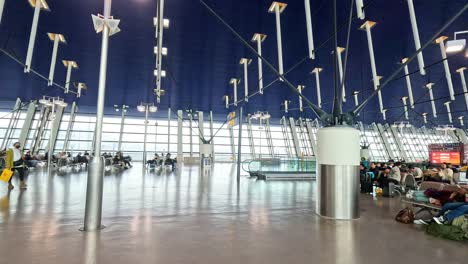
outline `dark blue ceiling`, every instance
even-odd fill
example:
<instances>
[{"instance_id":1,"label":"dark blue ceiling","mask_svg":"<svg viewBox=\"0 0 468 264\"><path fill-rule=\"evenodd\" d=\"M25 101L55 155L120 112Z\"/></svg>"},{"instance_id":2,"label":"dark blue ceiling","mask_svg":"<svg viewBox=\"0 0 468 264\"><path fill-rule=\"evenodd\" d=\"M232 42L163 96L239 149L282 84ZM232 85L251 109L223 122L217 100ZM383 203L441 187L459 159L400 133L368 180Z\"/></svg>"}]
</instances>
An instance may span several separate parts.
<instances>
[{"instance_id":1,"label":"dark blue ceiling","mask_svg":"<svg viewBox=\"0 0 468 264\"><path fill-rule=\"evenodd\" d=\"M238 64L241 57L256 58L237 39L196 0L165 0L165 17L171 19L171 28L165 31L164 44L169 50L169 54L163 61L163 67L169 75L163 80L163 87L168 93L162 99L160 109L177 109L212 110L219 114L227 114L222 97L226 94L233 95L228 82L231 77L243 77L243 68ZM111 38L110 42L106 100L106 105L123 104L135 106L142 101L153 101L155 57L152 50L155 45L153 21L156 11L156 0L113 0L112 14L121 21L121 32ZM103 0L84 0L78 1L48 0L52 12L41 12L40 20L32 67L44 75L48 75L52 45L45 32L55 32L64 34L69 44L60 46L58 59L72 59L78 62L80 69L72 73L72 81L86 82L90 89L78 101L79 105L96 106L101 35L95 34L90 14L102 13ZM378 74L387 77L396 69L401 58L411 55L414 48L406 0L367 0L366 18L379 23L372 31ZM312 102L316 102L315 78L310 73L313 68L322 66L321 82L324 107L329 110L333 94L332 67L332 41L327 41L332 35L331 0L311 0L315 43L318 48L316 60L306 60L286 76L292 83L306 85L304 93ZM253 34L257 32L268 35L263 47L264 55L273 65L277 65L275 17L267 12L271 0L250 0L224 1L204 0L246 39L250 40ZM14 100L17 96L24 100L35 99L45 94L64 96L60 89L48 87L45 81L31 74L24 74L22 67L6 56L0 54L0 100ZM33 12L27 0L6 0L5 12L0 29L0 46L21 60L25 60ZM343 108L350 109L354 104L351 95L352 91L359 90L361 101L372 92L371 73L366 34L358 29L363 21L353 20L346 85L348 101ZM288 6L282 16L284 64L287 70L308 55L307 48L304 5L303 0L288 0ZM414 0L422 43L426 41L455 13L465 4L467 0ZM252 97L245 111L268 110L275 118L283 115L280 105L286 99L292 100L290 108L297 108L297 97L283 84L278 82L265 91L265 95ZM428 96L423 88L428 81L435 82L434 92L435 98L448 97L448 91L442 64L438 63L428 69L426 77L416 74L411 76L416 101L428 101ZM400 99L408 92L403 78L393 82L383 92L384 106L390 109L387 115L389 122L401 120L403 112ZM462 93L460 78L454 70L467 65L467 60L461 53L449 58L455 93ZM359 117L365 122L382 121L376 98ZM438 45L431 45L424 53L426 66L442 59ZM464 13L444 34L452 37L454 31L468 29L468 13ZM338 25L346 22L350 0L338 0ZM430 120L435 124L447 124L445 98L437 101L439 118ZM430 112L430 102L416 105L415 112L410 110L410 117L417 123L421 124L420 112ZM467 113L463 96L458 96L452 107L454 118ZM257 65L253 62L249 68L249 84L251 93L257 90ZM66 72L62 64L57 64L55 81L64 84ZM264 67L265 85L276 79L272 72ZM290 111L290 115L296 116L315 117L309 109L302 114L297 111ZM346 38L345 27L339 33L339 45L344 47ZM418 67L416 60L410 64L410 71L416 71ZM243 95L243 84L240 85L239 98ZM66 95L68 101L75 99L70 95Z\"/></svg>"}]
</instances>

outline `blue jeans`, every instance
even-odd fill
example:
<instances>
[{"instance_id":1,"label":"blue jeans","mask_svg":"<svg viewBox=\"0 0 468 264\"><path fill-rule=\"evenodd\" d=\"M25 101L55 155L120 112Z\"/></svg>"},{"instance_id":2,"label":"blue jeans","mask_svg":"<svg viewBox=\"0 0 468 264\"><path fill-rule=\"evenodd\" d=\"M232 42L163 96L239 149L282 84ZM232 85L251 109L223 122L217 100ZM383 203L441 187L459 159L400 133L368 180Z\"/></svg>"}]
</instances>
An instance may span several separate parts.
<instances>
[{"instance_id":1,"label":"blue jeans","mask_svg":"<svg viewBox=\"0 0 468 264\"><path fill-rule=\"evenodd\" d=\"M441 216L445 214L448 210L449 212L445 216L445 218L449 221L451 221L456 218L465 214L468 214L468 203L459 202L455 202L453 203L448 203L444 205L437 216Z\"/></svg>"}]
</instances>

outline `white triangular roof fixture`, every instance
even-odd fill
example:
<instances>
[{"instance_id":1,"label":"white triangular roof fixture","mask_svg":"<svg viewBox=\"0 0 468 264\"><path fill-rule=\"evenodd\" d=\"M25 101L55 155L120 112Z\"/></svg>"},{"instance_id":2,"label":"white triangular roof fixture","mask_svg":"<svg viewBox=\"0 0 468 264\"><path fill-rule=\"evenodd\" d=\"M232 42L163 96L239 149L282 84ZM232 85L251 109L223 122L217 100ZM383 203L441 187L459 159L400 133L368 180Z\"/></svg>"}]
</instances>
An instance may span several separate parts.
<instances>
[{"instance_id":1,"label":"white triangular roof fixture","mask_svg":"<svg viewBox=\"0 0 468 264\"><path fill-rule=\"evenodd\" d=\"M118 19L114 19L112 15L111 17L106 19L103 15L99 14L97 16L95 15L91 15L92 17L94 28L97 34L103 31L105 25L109 26L109 36L111 36L120 32L121 31L119 27L118 26L120 22L120 20Z\"/></svg>"}]
</instances>

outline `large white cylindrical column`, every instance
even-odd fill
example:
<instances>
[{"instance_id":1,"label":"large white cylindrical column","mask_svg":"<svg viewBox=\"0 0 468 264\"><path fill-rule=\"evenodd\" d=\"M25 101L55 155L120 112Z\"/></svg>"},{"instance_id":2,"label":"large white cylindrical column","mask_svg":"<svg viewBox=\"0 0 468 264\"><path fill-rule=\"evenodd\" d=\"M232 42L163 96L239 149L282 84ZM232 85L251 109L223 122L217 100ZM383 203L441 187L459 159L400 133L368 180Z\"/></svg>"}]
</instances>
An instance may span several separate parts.
<instances>
[{"instance_id":1,"label":"large white cylindrical column","mask_svg":"<svg viewBox=\"0 0 468 264\"><path fill-rule=\"evenodd\" d=\"M360 132L352 127L344 126L335 126L318 129L317 138L317 192L316 213L323 217L335 219L348 220L356 219L360 217L359 206L359 186L360 182L359 177L360 151Z\"/></svg>"}]
</instances>

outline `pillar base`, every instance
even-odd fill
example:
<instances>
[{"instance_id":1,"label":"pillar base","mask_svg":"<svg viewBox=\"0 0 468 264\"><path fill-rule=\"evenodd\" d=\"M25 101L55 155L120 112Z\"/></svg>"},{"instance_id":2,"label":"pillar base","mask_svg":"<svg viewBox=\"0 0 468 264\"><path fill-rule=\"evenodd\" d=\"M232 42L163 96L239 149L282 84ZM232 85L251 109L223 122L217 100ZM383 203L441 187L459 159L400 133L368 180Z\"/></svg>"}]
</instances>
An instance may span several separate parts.
<instances>
[{"instance_id":1,"label":"pillar base","mask_svg":"<svg viewBox=\"0 0 468 264\"><path fill-rule=\"evenodd\" d=\"M93 158L89 164L88 173L87 185L86 198L86 203L84 224L83 231L96 231L102 229L101 221L102 211L103 180L104 172L104 162L103 158L98 156Z\"/></svg>"},{"instance_id":2,"label":"pillar base","mask_svg":"<svg viewBox=\"0 0 468 264\"><path fill-rule=\"evenodd\" d=\"M318 142L317 146L318 150L317 161L317 194L316 213L325 218L339 220L351 220L360 218L359 205L359 190L360 136L359 131L351 127L346 126L325 127L318 131Z\"/></svg>"}]
</instances>

